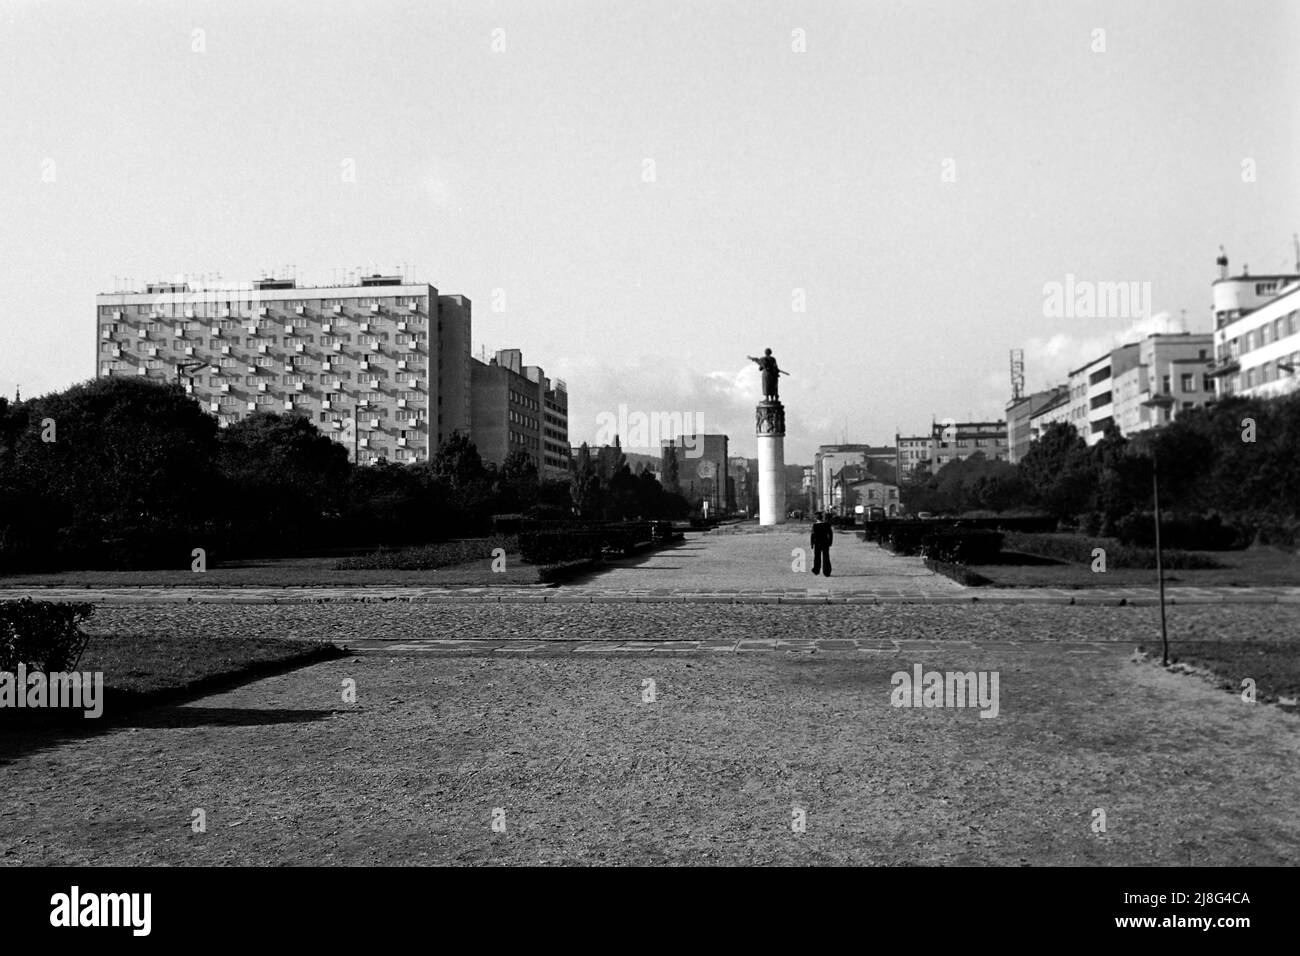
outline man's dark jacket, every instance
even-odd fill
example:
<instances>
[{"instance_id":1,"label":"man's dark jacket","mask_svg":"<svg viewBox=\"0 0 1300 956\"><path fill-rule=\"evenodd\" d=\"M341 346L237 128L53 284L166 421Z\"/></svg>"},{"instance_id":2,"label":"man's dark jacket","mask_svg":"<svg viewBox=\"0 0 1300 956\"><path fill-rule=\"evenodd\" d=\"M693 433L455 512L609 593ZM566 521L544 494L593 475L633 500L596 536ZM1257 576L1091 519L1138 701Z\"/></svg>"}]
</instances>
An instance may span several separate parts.
<instances>
[{"instance_id":1,"label":"man's dark jacket","mask_svg":"<svg viewBox=\"0 0 1300 956\"><path fill-rule=\"evenodd\" d=\"M811 545L815 548L821 546L830 547L833 542L833 528L830 522L824 520L822 521L816 521L812 524L810 540Z\"/></svg>"}]
</instances>

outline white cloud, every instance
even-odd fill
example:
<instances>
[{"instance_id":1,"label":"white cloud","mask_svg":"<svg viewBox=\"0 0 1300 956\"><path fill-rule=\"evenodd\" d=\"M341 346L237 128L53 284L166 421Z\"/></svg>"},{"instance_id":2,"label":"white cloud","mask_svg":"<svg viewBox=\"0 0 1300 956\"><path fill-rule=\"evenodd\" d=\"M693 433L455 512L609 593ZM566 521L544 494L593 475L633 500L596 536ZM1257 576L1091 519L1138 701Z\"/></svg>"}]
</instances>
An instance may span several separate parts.
<instances>
[{"instance_id":1,"label":"white cloud","mask_svg":"<svg viewBox=\"0 0 1300 956\"><path fill-rule=\"evenodd\" d=\"M1024 343L1027 390L1031 392L1067 381L1069 372L1086 364L1117 347L1134 342L1154 333L1179 333L1187 330L1183 321L1167 312L1159 312L1149 317L1136 319L1126 328L1108 333L1102 332L1088 337L1059 333L1046 338L1031 338Z\"/></svg>"}]
</instances>

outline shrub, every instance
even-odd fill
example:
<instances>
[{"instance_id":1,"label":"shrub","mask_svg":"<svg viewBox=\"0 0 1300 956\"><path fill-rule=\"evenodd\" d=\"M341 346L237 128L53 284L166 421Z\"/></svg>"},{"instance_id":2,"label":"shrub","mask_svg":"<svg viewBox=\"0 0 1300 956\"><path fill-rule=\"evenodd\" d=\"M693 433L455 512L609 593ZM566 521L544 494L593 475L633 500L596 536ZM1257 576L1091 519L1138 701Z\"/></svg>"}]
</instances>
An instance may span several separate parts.
<instances>
[{"instance_id":1,"label":"shrub","mask_svg":"<svg viewBox=\"0 0 1300 956\"><path fill-rule=\"evenodd\" d=\"M341 559L335 565L335 570L392 570L415 571L432 570L476 560L487 560L491 558L495 549L501 548L508 552L519 550L519 537L504 535L496 535L491 537L448 542L401 549L383 550L371 554Z\"/></svg>"},{"instance_id":2,"label":"shrub","mask_svg":"<svg viewBox=\"0 0 1300 956\"><path fill-rule=\"evenodd\" d=\"M90 603L70 603L24 600L0 602L0 671L15 672L20 663L30 670L48 673L73 670L80 657L89 638L80 631L80 623L90 617L94 609Z\"/></svg>"},{"instance_id":3,"label":"shrub","mask_svg":"<svg viewBox=\"0 0 1300 956\"><path fill-rule=\"evenodd\" d=\"M1192 515L1162 514L1160 531L1162 548L1214 551L1227 550L1244 547L1250 543L1251 533L1239 527L1225 524L1219 515ZM1133 512L1115 521L1116 536L1122 544L1150 548L1155 546L1154 516L1152 512Z\"/></svg>"},{"instance_id":4,"label":"shrub","mask_svg":"<svg viewBox=\"0 0 1300 956\"><path fill-rule=\"evenodd\" d=\"M958 564L987 564L996 560L1002 548L1004 536L1001 532L988 529L953 528L934 531L926 537L922 545L922 553L927 557Z\"/></svg>"},{"instance_id":5,"label":"shrub","mask_svg":"<svg viewBox=\"0 0 1300 956\"><path fill-rule=\"evenodd\" d=\"M542 531L522 532L519 537L519 548L523 562L533 564L557 564L574 561L592 560L598 557L604 542L604 535L602 531L586 530L582 531Z\"/></svg>"}]
</instances>

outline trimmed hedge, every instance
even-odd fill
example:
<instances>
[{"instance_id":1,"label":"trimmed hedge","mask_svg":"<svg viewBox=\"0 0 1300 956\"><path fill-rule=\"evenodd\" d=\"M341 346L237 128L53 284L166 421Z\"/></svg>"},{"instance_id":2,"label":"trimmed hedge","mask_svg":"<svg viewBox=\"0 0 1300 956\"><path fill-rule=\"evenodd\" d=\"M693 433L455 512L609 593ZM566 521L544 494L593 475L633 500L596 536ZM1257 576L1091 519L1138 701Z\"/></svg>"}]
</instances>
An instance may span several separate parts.
<instances>
[{"instance_id":1,"label":"trimmed hedge","mask_svg":"<svg viewBox=\"0 0 1300 956\"><path fill-rule=\"evenodd\" d=\"M1249 545L1252 533L1245 529L1225 524L1219 515L1178 515L1162 514L1160 530L1162 548L1204 551L1219 551L1243 548ZM1143 548L1153 548L1155 544L1155 521L1153 512L1134 512L1118 519L1114 524L1115 537L1124 545L1133 545Z\"/></svg>"},{"instance_id":2,"label":"trimmed hedge","mask_svg":"<svg viewBox=\"0 0 1300 956\"><path fill-rule=\"evenodd\" d=\"M432 570L477 560L489 560L497 547L509 552L519 550L519 540L514 536L498 535L486 538L457 541L414 547L379 551L371 554L341 559L335 565L335 570L392 570L415 571Z\"/></svg>"},{"instance_id":3,"label":"trimmed hedge","mask_svg":"<svg viewBox=\"0 0 1300 956\"><path fill-rule=\"evenodd\" d=\"M595 559L600 555L605 535L600 531L587 530L583 531L540 531L524 532L519 535L519 548L522 560L526 563L547 565Z\"/></svg>"},{"instance_id":4,"label":"trimmed hedge","mask_svg":"<svg viewBox=\"0 0 1300 956\"><path fill-rule=\"evenodd\" d=\"M47 673L74 670L89 638L80 629L80 623L92 615L94 608L92 604L39 601L26 598L18 601L0 601L0 671L14 673L21 663L29 670Z\"/></svg>"},{"instance_id":5,"label":"trimmed hedge","mask_svg":"<svg viewBox=\"0 0 1300 956\"><path fill-rule=\"evenodd\" d=\"M925 557L956 564L987 564L996 561L1002 549L1004 534L990 529L972 528L952 528L934 532L922 541L921 552Z\"/></svg>"}]
</instances>

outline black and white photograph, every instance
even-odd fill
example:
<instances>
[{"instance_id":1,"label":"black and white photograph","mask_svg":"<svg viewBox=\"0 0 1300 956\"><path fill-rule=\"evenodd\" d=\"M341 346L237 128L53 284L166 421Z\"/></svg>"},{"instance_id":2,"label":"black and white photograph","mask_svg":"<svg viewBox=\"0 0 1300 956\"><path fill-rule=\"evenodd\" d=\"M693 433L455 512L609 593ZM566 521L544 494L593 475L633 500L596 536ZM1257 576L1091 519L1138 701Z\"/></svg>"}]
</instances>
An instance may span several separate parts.
<instances>
[{"instance_id":1,"label":"black and white photograph","mask_svg":"<svg viewBox=\"0 0 1300 956\"><path fill-rule=\"evenodd\" d=\"M0 890L10 922L56 940L201 940L182 900L192 891L252 920L263 909L321 928L336 895L411 893L390 928L427 905L425 869L528 870L851 869L832 885L918 921L944 917L907 887L923 886L1029 940L1031 908L1065 933L1256 946L1287 921L1257 888L1280 885L1300 859L1300 12L1294 0L318 0L0 0ZM590 889L629 900L683 886L651 874Z\"/></svg>"}]
</instances>

